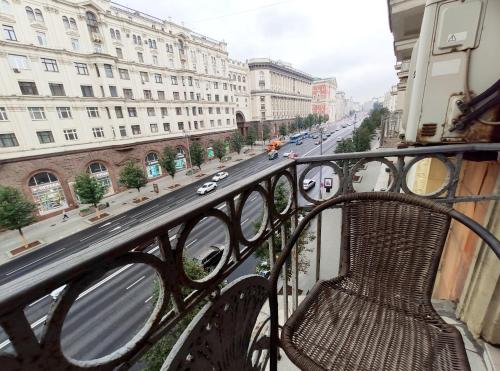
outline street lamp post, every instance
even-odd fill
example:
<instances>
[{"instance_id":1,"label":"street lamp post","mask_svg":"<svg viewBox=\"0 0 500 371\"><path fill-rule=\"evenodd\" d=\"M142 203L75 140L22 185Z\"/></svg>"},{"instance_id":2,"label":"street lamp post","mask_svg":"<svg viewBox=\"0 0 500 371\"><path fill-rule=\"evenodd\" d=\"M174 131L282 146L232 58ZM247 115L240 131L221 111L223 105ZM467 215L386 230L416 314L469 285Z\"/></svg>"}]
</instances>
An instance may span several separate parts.
<instances>
[{"instance_id":1,"label":"street lamp post","mask_svg":"<svg viewBox=\"0 0 500 371\"><path fill-rule=\"evenodd\" d=\"M183 130L184 136L186 137L187 149L188 153L189 161L191 168L191 174L193 174L193 167L192 160L190 152L190 148L189 137L188 132L187 134L185 130Z\"/></svg>"}]
</instances>

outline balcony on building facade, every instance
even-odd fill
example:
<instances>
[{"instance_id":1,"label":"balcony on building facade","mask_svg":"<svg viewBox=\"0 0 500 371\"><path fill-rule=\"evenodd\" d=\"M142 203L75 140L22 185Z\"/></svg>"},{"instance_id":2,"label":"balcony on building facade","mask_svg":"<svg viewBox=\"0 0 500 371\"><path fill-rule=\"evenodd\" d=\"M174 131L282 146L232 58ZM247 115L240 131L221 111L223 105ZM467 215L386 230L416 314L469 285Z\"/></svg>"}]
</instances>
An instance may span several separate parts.
<instances>
[{"instance_id":1,"label":"balcony on building facade","mask_svg":"<svg viewBox=\"0 0 500 371\"><path fill-rule=\"evenodd\" d=\"M460 174L468 162L489 156L491 166L496 166L500 144L442 146L329 155L286 160L203 198L168 212L87 249L77 252L61 261L35 270L5 285L0 292L0 326L9 338L1 344L5 352L0 354L1 370L72 369L127 370L140 361L142 356L171 331L177 333L191 311L200 310L177 341L164 365L164 370L191 369L290 369L276 355L277 348L285 348L286 354L295 360L308 354L292 350L301 346L298 338L316 334L316 339L336 339L324 321L333 316L323 316L294 327L303 317L304 305L316 305L309 298L318 290L317 281L335 276L355 278L354 269L376 268L374 260L384 268L373 276L360 277L359 283L367 284L365 300L361 313L346 295L356 290L356 283L341 288L336 298L330 297L332 310L338 310L346 327L343 333L355 337L362 343L367 357L383 364L391 359L408 361L403 367L428 362L447 362L447 358L432 359L440 356L439 349L425 354L408 350L408 346L419 342L420 337L406 343L403 332L392 335L390 320L387 327L376 325L390 318L390 311L402 301L404 288L411 287L418 291L420 303L393 314L408 319L412 311L424 306L427 312L414 323L422 323L426 315L433 316L431 331L442 327L456 334L433 312L429 298L450 220L455 219L477 232L488 243L477 247L487 251L490 244L496 255L500 254L498 240L470 219L448 208L475 202L495 204L500 196L495 190L482 189L475 194L467 194L461 187ZM77 360L65 354L63 337L76 330L73 326L63 331L65 320L76 301L88 292L89 287L111 279L120 279L118 273L131 266L147 267L155 278L156 295L142 328L110 328L108 335L122 345L118 349L94 359ZM207 218L216 224L212 236L223 236L222 253L214 269L201 278L190 276L185 265L190 233ZM67 285L44 318L41 338L36 334L25 313L25 308L63 285ZM443 185L431 191L424 186L421 197L413 187L422 176L417 164L427 161L441 161L444 167ZM270 276L245 275L225 283L240 268L254 261L257 249L268 252ZM387 191L363 193L359 180L374 163L381 169L376 182L368 191ZM256 198L261 206L255 216L253 230L242 227L249 215L247 205ZM357 253L372 247L381 242L379 251L355 266L348 263L358 259ZM318 178L317 182L325 187L312 193L303 189L304 178ZM343 351L334 356L341 363L342 354L356 355L354 342L342 344ZM387 284L394 296L389 299L370 283L375 281ZM389 300L384 308L386 317L376 317L377 300ZM454 342L444 356L464 356ZM110 301L108 316L123 315L115 303ZM312 238L297 242L298 230L303 228ZM400 340L385 344L383 333L375 332L376 328ZM424 260L419 260L415 248L426 247ZM364 332L357 322L367 320L374 313ZM339 281L324 281L328 292ZM149 252L137 250L137 246L155 246ZM427 272L421 266L429 263L431 256L435 259ZM406 272L412 272L414 281L404 279ZM304 370L312 363L301 360ZM299 330L303 333L294 338L293 333ZM413 331L410 324L403 331ZM334 234L341 241L333 242Z\"/></svg>"}]
</instances>

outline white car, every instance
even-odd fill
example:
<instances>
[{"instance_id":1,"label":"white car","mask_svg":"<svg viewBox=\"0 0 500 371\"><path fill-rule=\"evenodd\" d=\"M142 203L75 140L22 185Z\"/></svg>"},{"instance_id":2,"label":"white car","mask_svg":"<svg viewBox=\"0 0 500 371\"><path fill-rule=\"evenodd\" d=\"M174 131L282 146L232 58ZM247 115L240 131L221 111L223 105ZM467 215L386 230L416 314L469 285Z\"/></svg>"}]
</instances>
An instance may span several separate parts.
<instances>
[{"instance_id":1,"label":"white car","mask_svg":"<svg viewBox=\"0 0 500 371\"><path fill-rule=\"evenodd\" d=\"M284 152L283 155L283 157L289 157L290 154L294 152Z\"/></svg>"},{"instance_id":2,"label":"white car","mask_svg":"<svg viewBox=\"0 0 500 371\"><path fill-rule=\"evenodd\" d=\"M219 181L227 177L228 177L229 174L226 172L220 172L216 174L215 174L212 179L215 182Z\"/></svg>"},{"instance_id":3,"label":"white car","mask_svg":"<svg viewBox=\"0 0 500 371\"><path fill-rule=\"evenodd\" d=\"M341 142L342 141L342 137L337 137L337 142Z\"/></svg>"},{"instance_id":4,"label":"white car","mask_svg":"<svg viewBox=\"0 0 500 371\"><path fill-rule=\"evenodd\" d=\"M206 182L208 183L204 183L197 191L198 194L203 195L211 191L216 189L217 185L215 182Z\"/></svg>"},{"instance_id":5,"label":"white car","mask_svg":"<svg viewBox=\"0 0 500 371\"><path fill-rule=\"evenodd\" d=\"M315 186L315 180L306 178L303 182L303 188L306 192Z\"/></svg>"}]
</instances>

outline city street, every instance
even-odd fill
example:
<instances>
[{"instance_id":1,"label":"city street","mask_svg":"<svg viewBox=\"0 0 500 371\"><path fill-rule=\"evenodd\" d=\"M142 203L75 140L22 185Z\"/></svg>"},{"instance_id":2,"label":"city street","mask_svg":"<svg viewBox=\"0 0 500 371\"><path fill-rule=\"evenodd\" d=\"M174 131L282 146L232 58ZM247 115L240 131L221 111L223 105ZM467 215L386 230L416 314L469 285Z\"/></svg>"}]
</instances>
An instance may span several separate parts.
<instances>
[{"instance_id":1,"label":"city street","mask_svg":"<svg viewBox=\"0 0 500 371\"><path fill-rule=\"evenodd\" d=\"M139 265L127 265L109 273L106 277L87 289L74 304L65 322L62 341L65 354L76 359L86 360L101 357L125 344L144 324L152 310L151 300L153 291L153 269ZM0 285L10 281L47 264L52 263L75 252L100 243L119 234L126 229L154 218L159 218L168 211L202 197L196 193L196 189L208 179L205 178L159 198L154 202L142 205L125 213L109 219L104 222L63 239L0 266ZM227 238L224 226L210 218L205 218L192 232L186 243L186 253L191 257L196 257L209 246L217 243L224 244ZM265 153L226 169L230 176L219 182L217 192L234 182L265 169L270 163ZM28 319L39 337L49 308L53 300L49 295L31 304L26 310ZM254 222L258 221L262 211L262 200L258 197L250 197L242 217L242 230L248 237L254 233ZM279 158L272 161L273 164L285 160L282 153L292 150L302 156L320 155L320 146L314 144L315 139L305 139L302 145L288 144L282 147ZM351 117L335 124L340 130L332 134L322 145L323 154L332 154L337 144L337 138L350 136L355 125L340 128L340 124L351 122ZM227 279L230 281L242 275L255 272L256 259L250 257ZM308 178L312 178L317 182L309 192L313 197L317 197L319 186L319 168L308 173ZM0 333L0 350L13 351L4 333ZM148 252L158 254L158 246L152 246ZM175 243L175 231L171 231L171 242ZM335 130L333 125L325 131ZM328 172L324 172L323 177L328 176Z\"/></svg>"}]
</instances>

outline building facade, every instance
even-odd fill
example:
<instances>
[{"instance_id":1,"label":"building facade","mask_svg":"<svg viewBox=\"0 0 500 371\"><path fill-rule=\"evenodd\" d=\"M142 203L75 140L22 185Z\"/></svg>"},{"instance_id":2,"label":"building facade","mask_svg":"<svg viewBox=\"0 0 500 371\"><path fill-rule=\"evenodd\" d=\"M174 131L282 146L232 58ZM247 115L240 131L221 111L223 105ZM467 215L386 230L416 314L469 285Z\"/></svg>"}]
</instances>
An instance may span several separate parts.
<instances>
[{"instance_id":1,"label":"building facade","mask_svg":"<svg viewBox=\"0 0 500 371\"><path fill-rule=\"evenodd\" d=\"M251 103L251 121L256 122L262 122L270 127L272 135L277 135L280 125L291 123L296 116L306 116L311 113L312 93L312 87L313 79L310 75L295 69L290 65L279 61L275 61L265 58L259 58L248 60Z\"/></svg>"},{"instance_id":2,"label":"building facade","mask_svg":"<svg viewBox=\"0 0 500 371\"><path fill-rule=\"evenodd\" d=\"M335 78L329 78L327 79L318 79L313 82L312 91L312 113L315 114L328 115L329 119L330 120L334 121L336 117L335 101L337 89L337 82Z\"/></svg>"},{"instance_id":3,"label":"building facade","mask_svg":"<svg viewBox=\"0 0 500 371\"><path fill-rule=\"evenodd\" d=\"M346 100L345 93L342 91L338 91L336 92L335 105L335 120L337 121L342 119L348 115L347 98Z\"/></svg>"},{"instance_id":4,"label":"building facade","mask_svg":"<svg viewBox=\"0 0 500 371\"><path fill-rule=\"evenodd\" d=\"M149 180L164 175L158 161L165 145L176 146L179 170L190 165L185 151L189 141L197 140L205 146L207 159L214 154L209 145L215 140L228 138L236 127L236 116L248 118L249 98L241 98L249 90L239 82L229 62L226 44L195 33L185 27L103 0L78 1L72 0L17 1L0 0L0 17L2 32L0 43L0 159L1 184L21 188L37 205L39 215L49 215L77 204L71 185L77 174L87 171L108 187L108 195L119 190L118 177L121 166L130 158L143 165Z\"/></svg>"},{"instance_id":5,"label":"building facade","mask_svg":"<svg viewBox=\"0 0 500 371\"><path fill-rule=\"evenodd\" d=\"M230 89L234 96L234 100L236 107L236 112L235 116L237 125L242 135L246 136L248 132L250 113L250 102L249 75L249 69L247 63L231 59L229 59L229 69Z\"/></svg>"}]
</instances>

